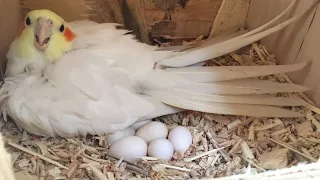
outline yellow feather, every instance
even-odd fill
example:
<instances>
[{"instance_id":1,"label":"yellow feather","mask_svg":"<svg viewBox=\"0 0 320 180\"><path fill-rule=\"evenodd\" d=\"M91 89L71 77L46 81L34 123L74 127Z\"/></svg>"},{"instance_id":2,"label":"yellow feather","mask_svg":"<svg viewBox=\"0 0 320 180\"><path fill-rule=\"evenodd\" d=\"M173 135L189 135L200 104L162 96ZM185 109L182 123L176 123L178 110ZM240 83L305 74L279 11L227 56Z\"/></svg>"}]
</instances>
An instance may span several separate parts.
<instances>
[{"instance_id":1,"label":"yellow feather","mask_svg":"<svg viewBox=\"0 0 320 180\"><path fill-rule=\"evenodd\" d=\"M15 51L17 56L23 59L29 59L35 57L41 57L46 60L50 61L54 61L58 59L66 52L70 51L72 48L72 42L67 41L63 33L58 30L62 24L67 28L71 29L68 23L64 21L65 20L53 12L48 10L43 10L38 10L32 11L25 17L29 17L31 21L31 25L27 26L26 27L21 34L12 45ZM39 17L46 17L50 19L53 23L53 33L50 40L48 47L45 51L42 52L37 50L33 45L34 41L34 29L35 23Z\"/></svg>"}]
</instances>

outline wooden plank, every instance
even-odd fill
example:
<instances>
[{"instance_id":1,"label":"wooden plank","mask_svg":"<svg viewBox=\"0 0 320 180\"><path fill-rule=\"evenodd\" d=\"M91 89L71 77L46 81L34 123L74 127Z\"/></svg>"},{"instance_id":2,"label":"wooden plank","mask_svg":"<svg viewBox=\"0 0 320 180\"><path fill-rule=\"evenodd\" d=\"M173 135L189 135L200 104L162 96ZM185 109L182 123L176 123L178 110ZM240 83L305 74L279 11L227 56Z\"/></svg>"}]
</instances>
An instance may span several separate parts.
<instances>
[{"instance_id":1,"label":"wooden plank","mask_svg":"<svg viewBox=\"0 0 320 180\"><path fill-rule=\"evenodd\" d=\"M201 35L208 36L209 34L210 29L211 25L211 22L203 21L161 21L157 23L156 23L150 27L150 35L153 37L163 37L167 39L188 39L197 37Z\"/></svg>"},{"instance_id":2,"label":"wooden plank","mask_svg":"<svg viewBox=\"0 0 320 180\"><path fill-rule=\"evenodd\" d=\"M247 16L249 8L250 0L223 0L223 1L220 8L218 13L213 23L210 34L210 38L220 35L225 32L234 32L241 28L245 26Z\"/></svg>"},{"instance_id":3,"label":"wooden plank","mask_svg":"<svg viewBox=\"0 0 320 180\"><path fill-rule=\"evenodd\" d=\"M122 5L122 9L124 22L125 26L130 29L133 30L136 35L141 41L145 43L149 43L148 29L145 17L146 17L144 4L144 0L125 0Z\"/></svg>"},{"instance_id":4,"label":"wooden plank","mask_svg":"<svg viewBox=\"0 0 320 180\"><path fill-rule=\"evenodd\" d=\"M145 4L145 8L146 20L147 24L152 24L159 21L163 20L186 21L208 21L212 22L216 16L218 12L222 2L222 0L189 0L185 8L184 8L179 4L177 2L172 11L166 12L159 8L155 6L154 0L144 0ZM170 19L165 19L166 13L170 16Z\"/></svg>"},{"instance_id":5,"label":"wooden plank","mask_svg":"<svg viewBox=\"0 0 320 180\"><path fill-rule=\"evenodd\" d=\"M172 20L181 21L187 20L202 21L208 21L212 22L216 16L220 8L222 1L223 0L189 0L185 8L178 4L176 6L173 13L171 14L171 18Z\"/></svg>"},{"instance_id":6,"label":"wooden plank","mask_svg":"<svg viewBox=\"0 0 320 180\"><path fill-rule=\"evenodd\" d=\"M221 4L222 0L189 0L185 8L183 8L180 4L176 3L173 9L169 11L165 11L155 5L154 0L144 0L145 4L145 14L146 22L149 27L150 34L153 38L156 37L165 37L169 39L189 38L192 39L199 37L201 35L208 36L209 34L212 23L217 14Z\"/></svg>"},{"instance_id":7,"label":"wooden plank","mask_svg":"<svg viewBox=\"0 0 320 180\"><path fill-rule=\"evenodd\" d=\"M146 19L146 24L149 26L154 23L157 22L161 21L166 19L166 12L156 6L153 0L144 0L145 16L146 14L145 21Z\"/></svg>"},{"instance_id":8,"label":"wooden plank","mask_svg":"<svg viewBox=\"0 0 320 180\"><path fill-rule=\"evenodd\" d=\"M123 19L121 5L122 7L122 0L98 0L94 1L97 3L92 3L92 0L91 0L91 3L94 7L94 11L93 13L98 15L92 16L88 16L91 18L89 19L95 20L95 17L100 19L96 19L96 21L111 23L115 23L124 24ZM90 0L84 0L87 1L87 5L90 1ZM87 10L87 13L90 14L89 10Z\"/></svg>"}]
</instances>

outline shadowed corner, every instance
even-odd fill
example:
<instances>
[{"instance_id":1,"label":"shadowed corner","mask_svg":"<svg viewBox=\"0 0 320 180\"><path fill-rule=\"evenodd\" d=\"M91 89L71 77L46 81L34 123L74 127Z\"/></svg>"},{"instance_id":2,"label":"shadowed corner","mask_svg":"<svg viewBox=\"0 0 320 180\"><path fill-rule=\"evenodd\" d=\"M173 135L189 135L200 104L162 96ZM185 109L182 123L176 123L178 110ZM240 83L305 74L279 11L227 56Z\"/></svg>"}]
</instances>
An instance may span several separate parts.
<instances>
[{"instance_id":1,"label":"shadowed corner","mask_svg":"<svg viewBox=\"0 0 320 180\"><path fill-rule=\"evenodd\" d=\"M188 2L188 0L179 0L178 4L179 3L183 8L185 8Z\"/></svg>"},{"instance_id":2,"label":"shadowed corner","mask_svg":"<svg viewBox=\"0 0 320 180\"><path fill-rule=\"evenodd\" d=\"M18 34L20 28L21 18L20 10L19 1L6 0L2 0L1 4L5 4L5 7L4 5L0 5L0 12L7 15L8 16L0 16L1 31L0 36L1 43L0 46L0 80L2 83L4 76L4 74L7 62L6 54L9 48L10 44ZM9 17L11 18L6 18ZM2 26L5 25L7 26Z\"/></svg>"}]
</instances>

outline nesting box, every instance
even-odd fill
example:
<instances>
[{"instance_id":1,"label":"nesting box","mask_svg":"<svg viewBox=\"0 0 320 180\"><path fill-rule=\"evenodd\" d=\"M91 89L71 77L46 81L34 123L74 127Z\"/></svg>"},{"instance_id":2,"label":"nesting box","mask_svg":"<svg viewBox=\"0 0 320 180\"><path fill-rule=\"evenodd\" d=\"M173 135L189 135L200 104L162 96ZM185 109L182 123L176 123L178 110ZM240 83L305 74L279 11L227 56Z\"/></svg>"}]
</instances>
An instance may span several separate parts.
<instances>
[{"instance_id":1,"label":"nesting box","mask_svg":"<svg viewBox=\"0 0 320 180\"><path fill-rule=\"evenodd\" d=\"M100 23L107 22L113 22L123 24L125 28L132 30L139 40L145 43L156 45L162 45L169 44L174 45L196 40L214 38L224 34L256 28L274 18L292 3L293 0L156 0L5 0L0 0L0 51L1 69L5 68L6 59L5 55L10 44L17 35L20 28L22 19L27 12L34 9L49 9L64 17L66 21L73 21L83 19L89 19ZM261 122L254 124L255 119L243 117L202 116L206 119L215 121L217 127L221 126L219 133L223 130L223 126L231 127L241 125L237 132L229 130L234 134L223 133L213 138L211 133L194 131L194 140L200 143L199 147L192 147L200 151L208 152L210 148L215 148L219 145L230 147L228 152L221 152L229 155L247 153L250 149L255 151L254 158L260 157L260 162L246 160L242 163L249 164L259 170L266 168L275 169L280 168L271 175L282 175L287 177L286 172L296 173L304 170L310 174L312 169L317 169L315 177L319 177L319 164L295 167L290 170L279 170L289 166L289 162L296 165L294 160L290 160L287 155L291 154L291 159L297 156L300 163L311 158L319 158L320 144L319 132L315 131L319 124L319 114L313 116L308 113L306 120L293 125L287 128L275 127L280 126L286 127L292 124L289 120L269 119L263 119L266 123ZM279 64L288 64L308 60L313 60L312 64L298 73L290 73L284 76L286 80L310 87L312 91L301 95L309 104L312 111L319 113L320 100L320 87L317 81L320 77L320 56L318 36L320 29L320 8L314 8L298 21L281 31L263 39L259 45L253 43L251 50L241 57L245 59L251 53L260 56L272 57L267 54L274 54ZM208 153L202 153L195 163L182 161L177 153L170 166L159 161L157 166L152 168L155 173L143 174L144 171L131 164L126 164L130 172L135 171L136 176L132 179L141 179L146 176L156 179L161 175L170 173L174 174L173 178L185 173L195 178L206 177L217 177L215 170L209 171L216 166L226 169L217 176L230 175L230 171L237 170L237 166L241 167L241 158L228 162L223 166L219 166L218 157ZM55 174L59 174L66 179L74 176L74 170L78 168L84 173L75 178L97 178L102 176L106 179L119 179L119 172L124 173L121 165L122 161L118 160L117 166L111 166L102 156L95 156L95 150L86 145L79 149L79 153L69 164L70 171L62 171L57 168L45 169L43 164L31 173L30 177L34 178L39 175L52 178ZM61 157L72 158L64 151L56 150L62 147L58 145L44 153L43 146L37 144L47 158L58 157L54 161L65 162ZM39 163L42 158L39 151L37 155L33 154L25 157L30 159L19 159L17 166L25 168ZM282 20L304 10L312 4L314 0L304 0L295 4L291 11L284 16ZM186 123L203 122L201 118L190 119L187 115L181 122ZM85 150L90 152L93 156L81 155L82 161L76 160ZM17 179L27 179L29 175L16 173ZM259 143L251 143L249 147L244 141L253 141L260 138ZM300 133L309 133L311 137L300 136ZM237 55L233 54L228 57L237 60ZM254 177L263 179L269 174ZM229 142L225 142L230 136L235 137ZM70 140L69 143L75 145L75 141ZM98 167L90 170L91 165ZM208 127L199 125L204 130ZM274 140L275 135L280 139ZM275 161L269 161L272 157ZM251 123L250 127L244 128ZM281 140L287 143L280 143ZM308 148L304 146L308 143ZM146 162L151 164L156 162Z\"/></svg>"}]
</instances>

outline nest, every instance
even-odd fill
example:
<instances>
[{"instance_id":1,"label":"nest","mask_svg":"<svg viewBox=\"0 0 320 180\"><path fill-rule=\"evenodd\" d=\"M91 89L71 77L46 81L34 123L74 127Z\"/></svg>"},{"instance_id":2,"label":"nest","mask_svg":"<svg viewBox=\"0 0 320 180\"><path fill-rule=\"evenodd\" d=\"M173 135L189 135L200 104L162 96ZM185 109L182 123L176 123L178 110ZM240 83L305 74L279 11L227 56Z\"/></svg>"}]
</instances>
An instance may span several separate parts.
<instances>
[{"instance_id":1,"label":"nest","mask_svg":"<svg viewBox=\"0 0 320 180\"><path fill-rule=\"evenodd\" d=\"M305 179L310 174L319 176L319 164L311 165L299 165L316 162L320 155L320 111L303 93L280 93L276 96L291 96L302 99L309 103L304 107L292 107L296 111L300 111L306 115L302 118L256 118L241 116L231 116L203 113L190 111L156 118L155 121L160 121L166 124L169 130L178 125L186 126L192 132L193 142L190 148L183 154L176 152L171 162L160 159L143 157L136 165L108 155L109 147L104 136L90 136L72 139L56 138L44 138L31 135L24 131L20 131L12 121L5 123L0 119L0 129L6 140L6 149L11 155L16 178L25 180L38 179L79 179L84 180L95 179L99 180L132 179L180 179L219 178L233 176L233 179L245 178L250 179L255 179L277 175L293 179L292 175L300 172ZM211 1L207 4L202 2L202 6L198 6L195 2L200 0L181 0L174 3L168 0L168 4L162 4L157 0L129 0L125 1L111 0L59 0L20 0L22 7L22 14L39 7L51 9L71 21L78 19L90 19L99 22L112 22L123 23L135 32L143 42L154 42L162 46L178 45L182 39L197 39L193 41L184 41L183 45L198 44L203 38L215 36L227 31L242 28L245 22L249 4L249 0L224 1L220 0ZM272 65L277 63L275 56L267 51L262 45L255 43L238 51L206 62L206 66L268 65ZM292 82L285 74L270 76L258 78L281 82ZM143 19L133 24L129 23L136 19ZM185 14L181 14L183 8ZM128 13L122 13L124 9ZM72 13L70 10L72 4ZM182 20L185 24L181 24Z\"/></svg>"},{"instance_id":2,"label":"nest","mask_svg":"<svg viewBox=\"0 0 320 180\"><path fill-rule=\"evenodd\" d=\"M58 138L42 138L28 134L24 130L22 133L12 121L1 125L2 132L7 142L7 149L12 156L13 166L17 179L96 179L100 180L109 179L192 179L222 177L245 174L249 171L252 175L270 170L274 170L291 167L303 163L316 162L320 155L320 126L319 121L320 117L319 110L310 103L308 107L293 107L297 111L307 114L305 118L256 118L240 116L231 116L203 113L190 111L156 118L155 121L160 121L166 124L169 130L178 125L186 126L192 132L193 142L190 148L183 154L177 152L171 161L166 161L161 159L144 157L136 164L132 164L121 159L117 159L108 155L109 146L104 136L89 136L81 138L68 139ZM276 58L262 46L255 43L250 46L222 57L206 61L206 66L265 65L276 64ZM284 75L276 75L259 78L282 82L286 82L289 78ZM298 98L307 98L302 94L288 94L278 94L278 96L294 96ZM192 42L184 42L184 44L197 43L201 41L201 37Z\"/></svg>"}]
</instances>

